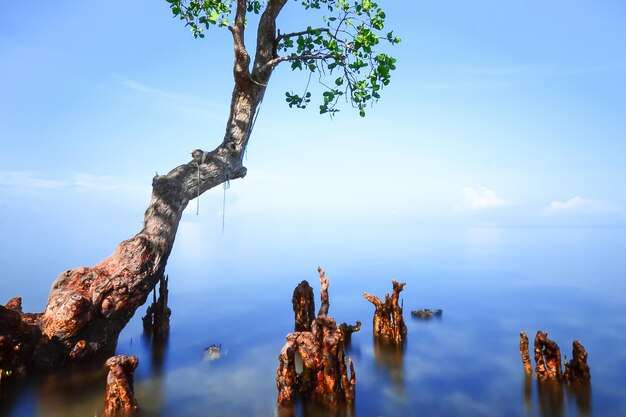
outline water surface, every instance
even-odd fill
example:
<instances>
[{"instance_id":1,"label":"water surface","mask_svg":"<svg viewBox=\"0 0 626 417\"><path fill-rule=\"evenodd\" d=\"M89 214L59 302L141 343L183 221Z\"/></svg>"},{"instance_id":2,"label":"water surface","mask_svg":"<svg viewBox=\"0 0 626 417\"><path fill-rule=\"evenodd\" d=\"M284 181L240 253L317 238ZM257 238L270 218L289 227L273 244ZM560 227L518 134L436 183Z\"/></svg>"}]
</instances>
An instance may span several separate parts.
<instances>
[{"instance_id":1,"label":"water surface","mask_svg":"<svg viewBox=\"0 0 626 417\"><path fill-rule=\"evenodd\" d=\"M139 312L123 332L116 351L121 354L132 354L140 357L134 385L142 416L271 416L277 414L275 377L279 353L287 333L293 330L292 290L303 279L309 280L319 298L316 266L323 265L330 280L330 315L340 321L364 323L360 332L354 334L347 354L353 359L357 378L356 399L352 416L587 416L626 415L626 353L624 280L626 264L623 254L626 238L624 229L596 228L481 228L369 225L344 234L331 228L296 231L278 227L248 231L231 227L223 236L196 223L183 223L168 268L170 279L171 334L166 344L155 344L143 334ZM27 310L42 310L52 280L65 268L78 266L77 259L91 265L112 251L96 243L87 245L70 237L51 247L42 242L15 245L3 237L0 258L6 278L0 284L3 301L20 294ZM71 372L32 377L3 394L0 416L89 416L101 413L105 382L105 371ZM589 353L592 381L590 389L574 391L557 384L541 383L524 375L518 348L518 332L525 329L532 338L538 328L548 332L569 358L573 339L581 340ZM402 295L409 338L402 348L394 349L376 344L372 337L372 305L362 298L363 291L383 296L391 290L391 278L407 282ZM442 308L443 317L427 321L411 318L410 309ZM211 344L221 344L222 356L211 361L203 351ZM321 415L325 413L298 405L296 415ZM46 253L41 262L32 260L33 252Z\"/></svg>"}]
</instances>

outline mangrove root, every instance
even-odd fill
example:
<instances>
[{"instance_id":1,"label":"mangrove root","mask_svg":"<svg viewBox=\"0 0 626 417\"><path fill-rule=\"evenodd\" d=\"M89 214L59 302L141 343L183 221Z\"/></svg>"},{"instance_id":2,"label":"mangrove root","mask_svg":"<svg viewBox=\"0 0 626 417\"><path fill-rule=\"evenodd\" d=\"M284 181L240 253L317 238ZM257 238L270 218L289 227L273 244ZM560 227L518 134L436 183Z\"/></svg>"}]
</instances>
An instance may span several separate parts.
<instances>
[{"instance_id":1,"label":"mangrove root","mask_svg":"<svg viewBox=\"0 0 626 417\"><path fill-rule=\"evenodd\" d=\"M356 378L352 362L345 354L345 342L351 333L360 329L360 323L350 326L344 323L338 326L333 318L328 317L329 302L328 291L329 281L323 269L319 266L321 300L322 304L316 318L309 322L310 314L315 309L313 299L309 297L308 284L301 283L294 292L294 311L296 315L296 328L305 328L310 327L310 331L297 331L287 335L285 344L280 353L276 381L278 392L278 405L289 406L293 405L297 396L307 400L312 400L331 407L335 407L342 403L352 403L354 399ZM308 300L301 304L302 299Z\"/></svg>"},{"instance_id":2,"label":"mangrove root","mask_svg":"<svg viewBox=\"0 0 626 417\"><path fill-rule=\"evenodd\" d=\"M159 281L159 295L157 300L156 293L156 288L153 293L153 301L146 311L146 315L142 318L144 331L148 334L152 334L155 338L160 339L166 338L169 333L171 310L168 306L168 277L162 276Z\"/></svg>"},{"instance_id":3,"label":"mangrove root","mask_svg":"<svg viewBox=\"0 0 626 417\"><path fill-rule=\"evenodd\" d=\"M572 354L573 358L569 362L565 358L565 380L569 383L587 383L591 380L590 369L587 363L587 357L588 355L583 345L576 339L573 343L573 349Z\"/></svg>"},{"instance_id":4,"label":"mangrove root","mask_svg":"<svg viewBox=\"0 0 626 417\"><path fill-rule=\"evenodd\" d=\"M405 282L399 282L392 279L393 291L392 295L386 294L384 303L376 296L365 293L362 295L375 306L375 310L373 320L373 331L375 337L384 337L388 338L396 343L402 342L407 333L407 329L403 317L403 309L399 302L399 294L403 289Z\"/></svg>"},{"instance_id":5,"label":"mangrove root","mask_svg":"<svg viewBox=\"0 0 626 417\"><path fill-rule=\"evenodd\" d=\"M109 369L107 380L106 399L103 413L104 417L128 417L137 415L138 407L137 402L134 396L134 372L138 364L138 360L136 356L117 355L108 359L105 364Z\"/></svg>"}]
</instances>

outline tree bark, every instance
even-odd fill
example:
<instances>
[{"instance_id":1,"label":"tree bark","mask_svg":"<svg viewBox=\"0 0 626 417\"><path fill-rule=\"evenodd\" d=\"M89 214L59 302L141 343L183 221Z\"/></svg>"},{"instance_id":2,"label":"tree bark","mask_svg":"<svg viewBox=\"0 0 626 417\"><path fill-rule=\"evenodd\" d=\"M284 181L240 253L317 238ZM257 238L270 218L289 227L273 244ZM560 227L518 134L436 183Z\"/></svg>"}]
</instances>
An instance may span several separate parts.
<instances>
[{"instance_id":1,"label":"tree bark","mask_svg":"<svg viewBox=\"0 0 626 417\"><path fill-rule=\"evenodd\" d=\"M276 36L276 18L287 0L270 0L260 19L257 36L256 56L250 73L250 59L244 41L246 13L246 0L238 0L235 21L230 29L233 39L235 60L233 68L234 82L230 111L223 142L211 152L195 151L192 160L173 169L166 175L158 175L153 178L151 200L145 212L142 230L135 236L122 242L109 257L93 267L81 267L63 272L54 282L44 314L25 314L15 309L4 307L0 308L0 350L13 353L0 357L0 376L14 369L57 367L68 362L109 355L114 351L119 334L139 306L143 305L164 271L171 252L182 213L190 201L211 188L230 180L245 177L246 169L242 163L257 111L274 68L270 63L274 55Z\"/></svg>"}]
</instances>

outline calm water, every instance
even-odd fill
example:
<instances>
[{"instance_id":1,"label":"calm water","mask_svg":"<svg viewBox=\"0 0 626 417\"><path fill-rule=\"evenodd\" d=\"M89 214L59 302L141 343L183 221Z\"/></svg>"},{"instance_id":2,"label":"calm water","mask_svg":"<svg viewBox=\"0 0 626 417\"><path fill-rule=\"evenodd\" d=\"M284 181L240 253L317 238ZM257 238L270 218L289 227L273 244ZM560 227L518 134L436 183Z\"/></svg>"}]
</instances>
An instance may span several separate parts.
<instances>
[{"instance_id":1,"label":"calm water","mask_svg":"<svg viewBox=\"0 0 626 417\"><path fill-rule=\"evenodd\" d=\"M170 280L171 334L166 346L155 346L143 336L139 313L119 338L118 353L138 355L139 359L135 388L143 416L272 416L276 414L275 374L285 335L292 330L291 293L300 280L308 279L319 297L316 265L323 265L330 280L330 315L340 322L363 321L362 331L354 334L349 353L354 362L357 379L357 396L353 412L354 416L626 416L626 298L625 291L626 261L626 230L582 228L448 228L380 225L346 235L339 229L328 234L313 226L305 233L274 227L252 231L228 227L224 236L197 223L183 223L168 268ZM52 247L43 242L16 243L2 237L0 251L4 277L0 286L2 303L17 294L24 296L25 309L42 311L51 281L65 268L94 263L108 254L115 246L105 233L101 242L86 242L61 233L61 243ZM29 379L3 395L0 416L95 416L101 412L105 382L105 371L84 373L75 372ZM588 392L572 392L563 387L540 383L524 375L518 348L518 332L525 329L532 338L538 328L548 332L569 358L573 339L579 339L587 348L592 375L592 386ZM373 306L361 297L364 291L382 296L391 290L391 278L407 281L403 296L409 338L403 350L392 350L374 346L371 324ZM443 318L424 321L411 318L409 311L422 308L443 308ZM222 345L222 356L214 361L205 357L203 349L212 344ZM323 415L320 411L297 409L297 415ZM45 253L40 263L32 260L33 253ZM117 241L129 233L116 231Z\"/></svg>"}]
</instances>

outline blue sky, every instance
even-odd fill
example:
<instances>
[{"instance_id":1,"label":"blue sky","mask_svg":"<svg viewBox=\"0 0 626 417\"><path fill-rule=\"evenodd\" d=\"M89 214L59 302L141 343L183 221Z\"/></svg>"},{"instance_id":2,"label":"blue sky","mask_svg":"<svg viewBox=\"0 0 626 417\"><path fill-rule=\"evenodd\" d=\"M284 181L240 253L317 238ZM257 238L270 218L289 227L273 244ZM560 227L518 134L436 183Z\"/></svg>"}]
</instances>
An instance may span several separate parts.
<instances>
[{"instance_id":1,"label":"blue sky","mask_svg":"<svg viewBox=\"0 0 626 417\"><path fill-rule=\"evenodd\" d=\"M623 139L626 132L626 3L619 1L427 1L380 1L388 16L387 27L403 39L391 52L399 66L382 98L363 119L346 105L334 119L317 114L316 105L305 111L288 109L283 92L302 90L306 77L280 66L274 74L251 139L246 162L248 177L233 183L226 193L226 216L229 225L276 221L295 227L358 225L389 222L446 225L581 225L622 226L626 224L626 146ZM106 218L128 227L128 235L111 237L111 244L138 232L149 197L151 178L189 160L192 148L212 149L223 137L231 90L231 43L227 31L211 29L204 40L197 40L170 14L166 1L127 1L10 2L0 11L0 223L5 227L27 221L53 231L70 229L77 220L98 228ZM222 221L224 189L215 189L202 196L199 217L193 202L185 215L182 230L204 222L219 230ZM284 32L306 27L297 2L291 1L279 23Z\"/></svg>"}]
</instances>

